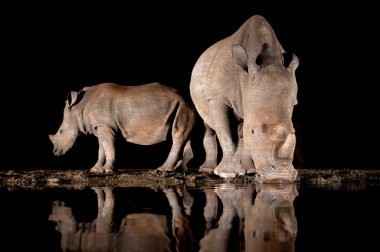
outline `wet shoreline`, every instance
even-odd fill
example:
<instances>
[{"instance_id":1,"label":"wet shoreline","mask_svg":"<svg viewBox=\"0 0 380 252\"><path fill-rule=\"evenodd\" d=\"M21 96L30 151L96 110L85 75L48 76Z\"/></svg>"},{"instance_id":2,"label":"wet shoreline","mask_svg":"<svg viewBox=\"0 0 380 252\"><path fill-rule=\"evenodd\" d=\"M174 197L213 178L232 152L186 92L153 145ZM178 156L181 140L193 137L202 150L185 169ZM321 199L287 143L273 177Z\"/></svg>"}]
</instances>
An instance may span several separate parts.
<instances>
[{"instance_id":1,"label":"wet shoreline","mask_svg":"<svg viewBox=\"0 0 380 252\"><path fill-rule=\"evenodd\" d=\"M90 173L88 170L43 170L21 171L12 170L0 172L0 187L11 190L22 189L67 188L78 189L88 187L144 187L157 188L181 185L189 187L211 187L228 183L238 186L242 186L250 184L255 184L255 179L254 175L239 176L231 179L224 179L212 174L199 173L196 169L191 169L187 172L155 173L153 169L120 169L115 174L107 175ZM343 187L355 190L372 186L376 186L380 184L380 170L340 169L298 169L299 174L295 183L304 186L320 186L339 189Z\"/></svg>"}]
</instances>

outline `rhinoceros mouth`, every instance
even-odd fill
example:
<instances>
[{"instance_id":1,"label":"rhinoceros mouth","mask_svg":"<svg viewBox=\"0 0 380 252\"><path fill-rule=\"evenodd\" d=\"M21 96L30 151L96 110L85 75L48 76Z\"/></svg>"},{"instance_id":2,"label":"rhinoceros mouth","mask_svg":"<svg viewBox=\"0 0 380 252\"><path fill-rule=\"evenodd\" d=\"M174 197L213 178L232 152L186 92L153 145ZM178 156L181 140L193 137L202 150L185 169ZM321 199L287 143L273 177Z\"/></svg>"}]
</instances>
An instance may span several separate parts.
<instances>
[{"instance_id":1,"label":"rhinoceros mouth","mask_svg":"<svg viewBox=\"0 0 380 252\"><path fill-rule=\"evenodd\" d=\"M283 167L280 169L271 165L267 165L269 166L264 166L260 169L257 170L256 176L255 178L256 182L263 183L291 183L296 179L298 172L291 166Z\"/></svg>"},{"instance_id":2,"label":"rhinoceros mouth","mask_svg":"<svg viewBox=\"0 0 380 252\"><path fill-rule=\"evenodd\" d=\"M62 151L60 150L54 149L53 152L55 156L61 156L62 155Z\"/></svg>"},{"instance_id":3,"label":"rhinoceros mouth","mask_svg":"<svg viewBox=\"0 0 380 252\"><path fill-rule=\"evenodd\" d=\"M69 149L61 149L55 148L54 147L53 152L55 156L60 156L64 155L67 151Z\"/></svg>"}]
</instances>

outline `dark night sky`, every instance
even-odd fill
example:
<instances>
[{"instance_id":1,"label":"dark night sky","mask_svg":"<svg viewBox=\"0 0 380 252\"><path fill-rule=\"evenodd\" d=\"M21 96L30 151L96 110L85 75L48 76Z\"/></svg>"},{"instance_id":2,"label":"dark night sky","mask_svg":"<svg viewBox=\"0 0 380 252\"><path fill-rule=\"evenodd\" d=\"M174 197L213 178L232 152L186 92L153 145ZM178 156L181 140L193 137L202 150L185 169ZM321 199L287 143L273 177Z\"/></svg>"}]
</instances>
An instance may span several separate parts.
<instances>
[{"instance_id":1,"label":"dark night sky","mask_svg":"<svg viewBox=\"0 0 380 252\"><path fill-rule=\"evenodd\" d=\"M302 149L305 159L305 168L379 168L378 150L379 136L376 120L378 104L375 62L378 56L378 45L374 37L378 29L372 12L374 8L363 4L334 7L320 1L301 3L276 3L284 1L253 1L247 6L232 0L233 5L216 6L212 9L200 5L156 6L145 4L136 7L128 6L50 6L22 6L2 8L6 15L1 25L2 41L2 115L1 119L2 151L0 158L0 170L50 168L90 168L96 160L97 142L94 136L81 136L76 145L63 157L54 157L48 135L55 132L61 122L66 94L72 90L78 90L85 86L109 81L127 85L147 83L157 81L177 88L183 96L189 97L188 90L192 68L200 54L215 42L232 34L246 19L255 14L263 15L272 26L287 53L296 53L301 60L297 72L299 104L295 107L293 120L302 127ZM116 158L122 168L139 164L143 166L154 166L161 162L158 153L168 146L144 147L129 145Z\"/></svg>"}]
</instances>

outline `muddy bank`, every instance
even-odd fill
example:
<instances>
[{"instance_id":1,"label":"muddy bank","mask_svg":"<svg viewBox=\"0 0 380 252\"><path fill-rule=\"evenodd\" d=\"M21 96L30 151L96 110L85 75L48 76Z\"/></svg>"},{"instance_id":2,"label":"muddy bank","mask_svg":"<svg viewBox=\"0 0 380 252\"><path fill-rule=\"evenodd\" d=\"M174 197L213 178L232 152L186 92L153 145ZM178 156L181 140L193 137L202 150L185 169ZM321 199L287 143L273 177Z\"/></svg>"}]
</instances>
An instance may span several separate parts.
<instances>
[{"instance_id":1,"label":"muddy bank","mask_svg":"<svg viewBox=\"0 0 380 252\"><path fill-rule=\"evenodd\" d=\"M186 172L156 173L152 170L142 169L130 169L126 170L120 170L116 173L111 175L93 174L86 170L50 170L16 171L11 170L0 172L0 187L10 190L25 189L39 189L57 187L78 189L88 187L143 187L158 188L172 186L183 185L189 187L211 187L227 183L231 183L238 186L242 186L255 183L254 175L241 176L231 179L222 179L215 175L200 173L195 170L190 170ZM298 169L299 174L295 183L305 187L312 186L319 186L328 187L334 189L340 189L343 187L347 189L358 190L380 185L380 170L359 170L345 169L341 170L327 169Z\"/></svg>"}]
</instances>

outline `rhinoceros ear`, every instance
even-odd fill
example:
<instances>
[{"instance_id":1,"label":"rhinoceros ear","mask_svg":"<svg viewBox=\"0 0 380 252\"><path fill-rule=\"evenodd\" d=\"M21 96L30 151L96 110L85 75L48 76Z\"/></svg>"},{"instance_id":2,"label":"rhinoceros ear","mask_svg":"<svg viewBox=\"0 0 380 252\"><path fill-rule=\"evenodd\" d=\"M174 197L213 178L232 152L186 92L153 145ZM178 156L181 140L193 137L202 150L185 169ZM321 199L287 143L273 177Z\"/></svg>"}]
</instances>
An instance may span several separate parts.
<instances>
[{"instance_id":1,"label":"rhinoceros ear","mask_svg":"<svg viewBox=\"0 0 380 252\"><path fill-rule=\"evenodd\" d=\"M260 67L254 62L248 59L248 56L246 51L242 46L238 45L233 45L232 50L232 55L234 64L250 74L252 76L258 71Z\"/></svg>"},{"instance_id":2,"label":"rhinoceros ear","mask_svg":"<svg viewBox=\"0 0 380 252\"><path fill-rule=\"evenodd\" d=\"M287 66L287 71L290 73L295 74L295 72L297 68L299 65L299 61L298 57L294 54L293 53L292 58L291 63L290 61L288 68Z\"/></svg>"},{"instance_id":3,"label":"rhinoceros ear","mask_svg":"<svg viewBox=\"0 0 380 252\"><path fill-rule=\"evenodd\" d=\"M238 45L233 45L232 48L232 56L234 64L243 69L246 71L247 71L248 65L248 56L245 49L242 46Z\"/></svg>"},{"instance_id":4,"label":"rhinoceros ear","mask_svg":"<svg viewBox=\"0 0 380 252\"><path fill-rule=\"evenodd\" d=\"M85 91L82 90L78 92L74 91L70 91L67 96L67 99L69 107L70 108L79 102L82 98L85 92Z\"/></svg>"}]
</instances>

